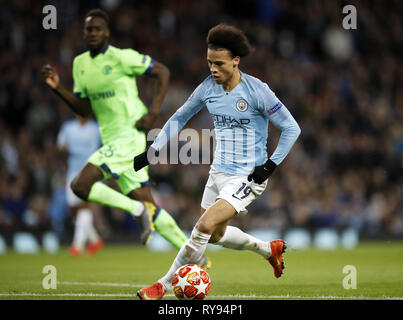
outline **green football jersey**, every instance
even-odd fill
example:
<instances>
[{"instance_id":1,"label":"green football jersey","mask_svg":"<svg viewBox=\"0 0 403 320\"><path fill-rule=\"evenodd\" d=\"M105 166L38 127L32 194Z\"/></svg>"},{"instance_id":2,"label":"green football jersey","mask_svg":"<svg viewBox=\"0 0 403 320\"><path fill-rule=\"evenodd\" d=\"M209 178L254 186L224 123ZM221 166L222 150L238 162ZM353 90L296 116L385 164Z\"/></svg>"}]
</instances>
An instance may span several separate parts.
<instances>
[{"instance_id":1,"label":"green football jersey","mask_svg":"<svg viewBox=\"0 0 403 320\"><path fill-rule=\"evenodd\" d=\"M152 69L153 61L150 56L141 54L135 50L129 49L120 49L113 46L109 45L103 54L101 53L94 57L91 57L89 51L84 52L76 57L73 62L73 67L74 93L82 98L88 98L99 125L103 143L106 144L116 139L128 138L136 136L135 124L143 115L147 113L147 108L138 96L138 91L136 81L136 75L141 75Z\"/></svg>"}]
</instances>

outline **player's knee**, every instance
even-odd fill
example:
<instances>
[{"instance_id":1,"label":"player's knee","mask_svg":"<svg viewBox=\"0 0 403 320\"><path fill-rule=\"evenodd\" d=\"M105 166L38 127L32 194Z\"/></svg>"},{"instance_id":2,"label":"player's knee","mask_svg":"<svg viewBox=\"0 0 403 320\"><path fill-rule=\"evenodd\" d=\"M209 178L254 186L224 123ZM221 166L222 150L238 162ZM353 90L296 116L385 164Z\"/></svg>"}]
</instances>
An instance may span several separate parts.
<instances>
[{"instance_id":1,"label":"player's knee","mask_svg":"<svg viewBox=\"0 0 403 320\"><path fill-rule=\"evenodd\" d=\"M70 185L71 189L76 196L84 200L86 200L88 199L89 189L82 183L80 181L77 176L72 181Z\"/></svg>"},{"instance_id":2,"label":"player's knee","mask_svg":"<svg viewBox=\"0 0 403 320\"><path fill-rule=\"evenodd\" d=\"M199 220L197 224L196 223L196 227L200 232L208 234L212 234L215 228L215 224L208 220Z\"/></svg>"}]
</instances>

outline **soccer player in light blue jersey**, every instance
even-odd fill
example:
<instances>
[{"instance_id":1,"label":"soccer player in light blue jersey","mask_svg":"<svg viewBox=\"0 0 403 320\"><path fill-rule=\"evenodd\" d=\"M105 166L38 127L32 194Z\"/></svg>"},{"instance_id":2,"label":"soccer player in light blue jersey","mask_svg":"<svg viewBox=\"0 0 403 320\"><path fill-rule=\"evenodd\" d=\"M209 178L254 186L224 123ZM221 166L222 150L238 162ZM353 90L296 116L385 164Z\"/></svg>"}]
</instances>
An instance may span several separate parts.
<instances>
[{"instance_id":1,"label":"soccer player in light blue jersey","mask_svg":"<svg viewBox=\"0 0 403 320\"><path fill-rule=\"evenodd\" d=\"M167 290L171 288L171 280L174 273L180 266L190 263L198 264L209 242L228 248L253 251L264 257L273 267L275 277L280 277L284 268L282 255L286 248L284 240L262 241L232 226L228 226L229 221L237 214L247 212L246 207L265 190L268 179L279 164L284 160L300 133L300 128L292 115L265 83L239 70L240 59L251 52L251 47L244 33L236 27L220 23L209 31L207 38L207 60L211 74L196 89L185 103L168 121L149 149L134 158L134 169L139 170L152 162L156 154L172 137L178 133L189 120L205 106L213 118L217 143L209 178L206 184L201 204L201 216L194 228L190 238L180 250L167 274L151 286L138 291L139 298L145 300L162 298ZM282 131L276 148L270 157L267 153L267 134L269 121Z\"/></svg>"},{"instance_id":2,"label":"soccer player in light blue jersey","mask_svg":"<svg viewBox=\"0 0 403 320\"><path fill-rule=\"evenodd\" d=\"M67 154L66 194L66 199L72 215L74 219L74 230L73 241L69 251L70 255L75 256L81 256L87 243L87 251L90 255L94 254L104 246L104 242L99 235L94 225L93 218L94 208L95 204L89 203L77 197L72 191L70 187L71 181L87 162L89 158L102 144L98 126L96 122L87 118L77 117L75 119L64 122L59 132L57 139L57 145L59 150Z\"/></svg>"}]
</instances>

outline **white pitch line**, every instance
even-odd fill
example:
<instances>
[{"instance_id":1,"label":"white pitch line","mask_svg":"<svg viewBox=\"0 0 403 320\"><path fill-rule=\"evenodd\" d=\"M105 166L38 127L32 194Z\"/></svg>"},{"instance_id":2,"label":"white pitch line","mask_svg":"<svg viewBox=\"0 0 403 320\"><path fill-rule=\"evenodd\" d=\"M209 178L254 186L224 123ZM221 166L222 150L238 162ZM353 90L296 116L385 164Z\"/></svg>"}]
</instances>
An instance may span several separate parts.
<instances>
[{"instance_id":1,"label":"white pitch line","mask_svg":"<svg viewBox=\"0 0 403 320\"><path fill-rule=\"evenodd\" d=\"M136 284L122 283L102 282L87 282L67 281L57 281L57 285L68 285L89 286L95 286L116 287L127 287L140 288L148 286L149 285L143 284ZM35 284L42 284L42 282L36 281L30 281L24 283Z\"/></svg>"},{"instance_id":2,"label":"white pitch line","mask_svg":"<svg viewBox=\"0 0 403 320\"><path fill-rule=\"evenodd\" d=\"M66 285L80 285L97 286L101 286L120 287L132 287L136 288L138 287L140 288L148 286L149 285L137 284L120 283L100 282L78 282L62 281L58 281L57 284Z\"/></svg>"},{"instance_id":3,"label":"white pitch line","mask_svg":"<svg viewBox=\"0 0 403 320\"><path fill-rule=\"evenodd\" d=\"M261 299L265 300L276 299L304 300L321 299L327 299L338 300L342 299L353 300L380 300L384 299L389 300L403 300L403 297L376 297L354 296L294 296L290 295L270 296L248 295L209 295L208 298L213 299L229 299L233 298L244 299ZM135 298L138 296L135 294L126 294L124 293L116 294L104 293L106 294L94 293L56 293L52 294L27 292L17 293L0 292L0 296L7 297L27 296L28 297L108 297ZM166 297L173 297L173 294L167 294Z\"/></svg>"},{"instance_id":4,"label":"white pitch line","mask_svg":"<svg viewBox=\"0 0 403 320\"><path fill-rule=\"evenodd\" d=\"M32 293L28 292L16 293L10 293L4 292L6 293L0 293L0 296L22 296L43 297L135 297L138 295L134 294L123 294L125 293L117 294L107 294L85 293L66 293L52 294Z\"/></svg>"},{"instance_id":5,"label":"white pitch line","mask_svg":"<svg viewBox=\"0 0 403 320\"><path fill-rule=\"evenodd\" d=\"M255 299L268 300L272 299L309 300L322 299L341 300L403 300L403 297L392 297L384 296L378 297L356 296L327 296L323 295L311 296L281 295L253 295L255 294L247 295L242 295L239 294L235 295L209 295L208 298L213 299ZM72 297L137 297L137 294L121 293L114 294L112 293L107 293L103 294L99 293L32 293L28 292L16 293L0 292L0 296L18 296L59 297L67 296ZM140 284L119 283L107 282L96 282L58 281L57 284L62 285L100 286L113 287L127 287L138 288L145 287L148 285ZM165 297L173 297L173 294L166 294ZM41 282L34 282L39 284Z\"/></svg>"}]
</instances>

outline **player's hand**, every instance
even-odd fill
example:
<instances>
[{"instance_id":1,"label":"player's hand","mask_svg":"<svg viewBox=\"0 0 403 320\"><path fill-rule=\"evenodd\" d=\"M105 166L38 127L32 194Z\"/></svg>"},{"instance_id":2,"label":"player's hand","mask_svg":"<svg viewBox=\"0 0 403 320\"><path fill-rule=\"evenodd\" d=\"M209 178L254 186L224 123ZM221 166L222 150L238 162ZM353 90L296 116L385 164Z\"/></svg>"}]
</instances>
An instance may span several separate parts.
<instances>
[{"instance_id":1,"label":"player's hand","mask_svg":"<svg viewBox=\"0 0 403 320\"><path fill-rule=\"evenodd\" d=\"M258 166L255 167L252 172L248 177L248 181L253 181L258 184L261 184L269 178L272 174L276 168L277 166L272 160L268 159L268 160L265 164Z\"/></svg>"},{"instance_id":2,"label":"player's hand","mask_svg":"<svg viewBox=\"0 0 403 320\"><path fill-rule=\"evenodd\" d=\"M44 79L45 83L52 89L54 90L58 88L60 83L60 79L57 73L53 67L48 64L47 64L43 66L41 70L41 74Z\"/></svg>"},{"instance_id":3,"label":"player's hand","mask_svg":"<svg viewBox=\"0 0 403 320\"><path fill-rule=\"evenodd\" d=\"M156 154L156 150L155 149L151 147L147 147L145 151L142 153L134 157L133 167L135 171L139 171L140 170L144 167L148 166L150 163L154 158Z\"/></svg>"},{"instance_id":4,"label":"player's hand","mask_svg":"<svg viewBox=\"0 0 403 320\"><path fill-rule=\"evenodd\" d=\"M138 129L145 132L146 131L150 130L152 127L152 126L156 119L156 115L149 113L148 113L138 120L135 126Z\"/></svg>"}]
</instances>

